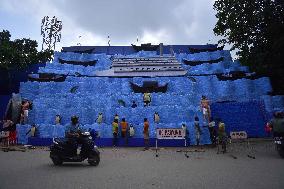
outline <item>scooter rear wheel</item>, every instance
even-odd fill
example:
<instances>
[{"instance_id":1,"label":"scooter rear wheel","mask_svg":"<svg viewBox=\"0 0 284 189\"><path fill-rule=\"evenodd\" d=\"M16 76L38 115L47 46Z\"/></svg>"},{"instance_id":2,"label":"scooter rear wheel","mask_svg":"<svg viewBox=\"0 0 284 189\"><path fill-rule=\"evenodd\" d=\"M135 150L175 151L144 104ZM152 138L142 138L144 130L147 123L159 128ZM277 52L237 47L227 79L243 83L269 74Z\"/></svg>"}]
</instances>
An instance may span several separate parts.
<instances>
[{"instance_id":1,"label":"scooter rear wheel","mask_svg":"<svg viewBox=\"0 0 284 189\"><path fill-rule=\"evenodd\" d=\"M278 147L277 148L278 153L283 159L284 157L284 149L280 146Z\"/></svg>"},{"instance_id":2,"label":"scooter rear wheel","mask_svg":"<svg viewBox=\"0 0 284 189\"><path fill-rule=\"evenodd\" d=\"M88 159L88 163L92 166L97 166L99 164L100 160L100 156L97 154L93 154L89 156Z\"/></svg>"}]
</instances>

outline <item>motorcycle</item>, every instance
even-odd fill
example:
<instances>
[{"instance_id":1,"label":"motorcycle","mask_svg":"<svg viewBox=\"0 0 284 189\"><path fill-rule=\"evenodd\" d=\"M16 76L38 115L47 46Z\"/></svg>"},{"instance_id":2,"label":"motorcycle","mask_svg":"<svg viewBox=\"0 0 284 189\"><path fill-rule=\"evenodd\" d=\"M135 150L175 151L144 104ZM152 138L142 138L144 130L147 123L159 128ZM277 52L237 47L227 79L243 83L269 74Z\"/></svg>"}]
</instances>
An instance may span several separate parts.
<instances>
[{"instance_id":1,"label":"motorcycle","mask_svg":"<svg viewBox=\"0 0 284 189\"><path fill-rule=\"evenodd\" d=\"M276 149L281 157L284 158L284 138L282 137L274 137L274 142L276 146Z\"/></svg>"},{"instance_id":2,"label":"motorcycle","mask_svg":"<svg viewBox=\"0 0 284 189\"><path fill-rule=\"evenodd\" d=\"M62 165L64 161L65 162L81 162L85 160L86 159L88 159L88 163L93 166L97 166L99 164L100 160L100 153L97 146L95 146L94 142L90 134L90 132L79 132L77 138L67 138L61 139L57 138L53 139L53 143L50 147L50 157L54 165ZM81 150L79 154L77 154L77 150L79 143L81 146Z\"/></svg>"}]
</instances>

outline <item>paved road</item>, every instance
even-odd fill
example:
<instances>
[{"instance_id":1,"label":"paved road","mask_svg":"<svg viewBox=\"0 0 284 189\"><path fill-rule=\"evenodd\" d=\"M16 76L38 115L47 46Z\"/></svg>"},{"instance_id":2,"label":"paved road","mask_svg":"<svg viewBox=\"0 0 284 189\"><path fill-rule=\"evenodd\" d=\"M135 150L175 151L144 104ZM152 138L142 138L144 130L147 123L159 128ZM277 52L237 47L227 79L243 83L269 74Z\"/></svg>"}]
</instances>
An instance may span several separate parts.
<instances>
[{"instance_id":1,"label":"paved road","mask_svg":"<svg viewBox=\"0 0 284 189\"><path fill-rule=\"evenodd\" d=\"M133 188L163 188L169 188L173 189L182 188L196 188L201 189L206 188L215 189L248 189L252 188L257 189L284 189L284 159L281 159L275 151L271 142L265 142L258 142L253 145L253 150L247 150L242 144L241 146L234 144L235 148L230 150L229 154L216 154L216 149L209 148L205 148L205 152L188 152L189 158L186 158L183 152L177 152L177 148L173 148L161 149L156 159L154 150L142 151L141 148L117 148L119 149L107 148L101 149L101 162L98 167L91 167L86 162L82 163L70 163L57 167L52 164L49 158L49 152L44 149L29 150L26 152L0 152L0 189L47 189L51 188L55 189L60 188L65 189L106 188L120 188L124 189ZM247 158L247 153L253 153L257 159ZM237 159L231 158L231 154L237 155Z\"/></svg>"}]
</instances>

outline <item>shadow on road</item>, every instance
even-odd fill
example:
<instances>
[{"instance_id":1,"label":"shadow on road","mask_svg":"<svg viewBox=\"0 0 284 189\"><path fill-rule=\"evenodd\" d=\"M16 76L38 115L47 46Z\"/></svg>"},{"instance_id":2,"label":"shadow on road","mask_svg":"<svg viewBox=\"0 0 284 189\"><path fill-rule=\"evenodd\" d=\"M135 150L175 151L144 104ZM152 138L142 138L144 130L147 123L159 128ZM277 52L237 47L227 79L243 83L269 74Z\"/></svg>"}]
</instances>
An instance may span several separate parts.
<instances>
[{"instance_id":1,"label":"shadow on road","mask_svg":"<svg viewBox=\"0 0 284 189\"><path fill-rule=\"evenodd\" d=\"M62 169L60 170L72 169L85 168L83 169L90 168L95 168L95 166L91 166L87 163L86 162L78 163L68 163L68 162L61 164L63 165L57 166L56 166L51 162L52 163L43 164L39 165L38 168L47 169L58 169L56 170Z\"/></svg>"}]
</instances>

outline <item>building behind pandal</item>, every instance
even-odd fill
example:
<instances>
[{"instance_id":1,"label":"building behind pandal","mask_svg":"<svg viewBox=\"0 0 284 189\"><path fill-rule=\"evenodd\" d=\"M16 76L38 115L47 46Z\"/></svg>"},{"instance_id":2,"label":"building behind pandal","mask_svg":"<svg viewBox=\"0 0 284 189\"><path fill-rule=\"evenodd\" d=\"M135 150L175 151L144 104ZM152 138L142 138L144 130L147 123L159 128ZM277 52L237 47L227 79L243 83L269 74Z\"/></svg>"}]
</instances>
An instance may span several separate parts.
<instances>
[{"instance_id":1,"label":"building behind pandal","mask_svg":"<svg viewBox=\"0 0 284 189\"><path fill-rule=\"evenodd\" d=\"M40 145L54 137L64 137L65 126L69 123L71 115L77 115L82 126L86 129L95 129L101 134L98 142L102 145L111 145L112 131L111 124L115 114L133 124L135 129L135 135L129 145L142 146L143 130L143 119L148 118L150 125L150 138L156 138L156 128L181 128L181 124L185 123L189 131L188 143L192 145L196 144L193 122L195 115L199 117L201 125L206 125L200 109L200 102L202 95L206 96L210 101L213 118L221 118L226 124L227 132L234 131L246 131L250 137L264 137L264 124L271 116L271 112L279 105L278 101L283 101L283 97L274 97L267 95L272 91L269 78L259 77L249 71L248 67L243 66L237 61L233 61L230 52L214 45L156 45L147 44L139 46L84 46L66 47L60 52L55 52L53 62L47 64L39 69L38 74L30 74L30 81L21 83L20 92L23 97L33 101L33 108L29 114L29 124L17 126L19 143L32 143L34 139L29 139L25 134L32 124L38 124L39 136L36 141ZM211 144L207 127L202 127L201 144ZM147 91L151 92L151 104L146 108L143 104L143 93ZM99 113L103 113L104 121L101 125L95 122ZM156 111L160 116L160 123L154 123L153 117ZM56 114L62 117L61 125L55 125L55 118ZM134 100L138 106L135 108L130 107Z\"/></svg>"}]
</instances>

